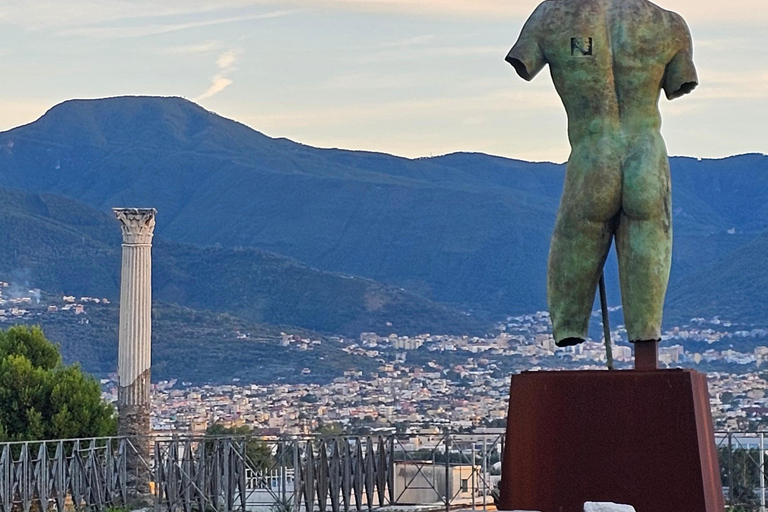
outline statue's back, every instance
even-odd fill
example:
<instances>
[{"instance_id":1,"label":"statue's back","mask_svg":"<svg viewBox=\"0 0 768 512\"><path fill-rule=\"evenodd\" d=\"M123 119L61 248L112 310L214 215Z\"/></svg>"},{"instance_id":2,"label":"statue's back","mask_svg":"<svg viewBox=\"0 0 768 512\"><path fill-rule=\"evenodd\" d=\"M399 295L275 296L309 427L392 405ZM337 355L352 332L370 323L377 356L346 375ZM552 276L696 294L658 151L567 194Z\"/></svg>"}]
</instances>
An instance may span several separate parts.
<instances>
[{"instance_id":1,"label":"statue's back","mask_svg":"<svg viewBox=\"0 0 768 512\"><path fill-rule=\"evenodd\" d=\"M595 123L620 123L624 130L640 127L644 129L658 127L660 122L657 106L659 91L663 86L670 98L684 93L696 79L690 56L691 48L689 32L681 17L646 0L547 0L538 7L525 26L519 40L507 58L524 78L530 79L546 64L550 65L552 77L569 115L573 139L595 131Z\"/></svg>"},{"instance_id":2,"label":"statue's back","mask_svg":"<svg viewBox=\"0 0 768 512\"><path fill-rule=\"evenodd\" d=\"M546 0L530 17L507 58L523 79L530 80L548 63L558 92L568 113L568 132L572 148L567 167L564 190L549 254L548 295L554 337L558 346L574 345L587 340L589 321L600 274L614 237L616 241L626 329L631 342L657 342L661 337L662 313L671 262L672 227L669 165L665 145L660 132L661 121L657 103L662 88L670 100L691 91L697 83L688 28L681 17L646 0Z\"/></svg>"}]
</instances>

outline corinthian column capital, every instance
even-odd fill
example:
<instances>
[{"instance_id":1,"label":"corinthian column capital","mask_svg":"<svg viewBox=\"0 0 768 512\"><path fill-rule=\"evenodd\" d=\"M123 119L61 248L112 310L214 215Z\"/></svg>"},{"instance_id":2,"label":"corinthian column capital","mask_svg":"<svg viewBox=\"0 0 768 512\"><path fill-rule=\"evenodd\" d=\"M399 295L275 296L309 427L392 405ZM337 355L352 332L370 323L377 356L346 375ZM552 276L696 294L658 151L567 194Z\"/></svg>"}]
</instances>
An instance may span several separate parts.
<instances>
[{"instance_id":1,"label":"corinthian column capital","mask_svg":"<svg viewBox=\"0 0 768 512\"><path fill-rule=\"evenodd\" d=\"M121 225L124 245L151 245L155 226L155 217L157 210L153 208L112 208Z\"/></svg>"}]
</instances>

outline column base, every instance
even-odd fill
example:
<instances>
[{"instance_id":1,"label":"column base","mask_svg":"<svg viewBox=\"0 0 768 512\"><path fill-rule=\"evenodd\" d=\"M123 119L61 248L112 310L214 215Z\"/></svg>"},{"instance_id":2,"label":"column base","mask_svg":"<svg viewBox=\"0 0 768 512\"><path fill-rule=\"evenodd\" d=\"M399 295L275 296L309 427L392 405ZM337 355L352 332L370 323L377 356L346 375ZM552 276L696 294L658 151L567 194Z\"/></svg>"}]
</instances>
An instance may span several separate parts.
<instances>
[{"instance_id":1,"label":"column base","mask_svg":"<svg viewBox=\"0 0 768 512\"><path fill-rule=\"evenodd\" d=\"M151 437L150 404L147 396L142 404L124 403L137 395L136 387L142 387L147 390L149 385L149 369L131 386L118 388L118 435L129 440L132 445L127 447L126 456L126 481L130 500L141 503L151 503L150 492L150 485L151 473L149 467L151 460L151 450L152 446Z\"/></svg>"}]
</instances>

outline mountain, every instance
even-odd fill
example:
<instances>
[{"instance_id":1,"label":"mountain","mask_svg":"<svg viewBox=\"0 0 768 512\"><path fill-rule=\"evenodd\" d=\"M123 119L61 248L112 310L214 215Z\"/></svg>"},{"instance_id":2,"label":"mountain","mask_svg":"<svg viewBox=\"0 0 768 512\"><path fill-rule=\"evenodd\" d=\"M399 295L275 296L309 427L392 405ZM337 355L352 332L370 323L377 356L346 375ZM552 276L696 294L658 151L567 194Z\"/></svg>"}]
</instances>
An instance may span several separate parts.
<instances>
[{"instance_id":1,"label":"mountain","mask_svg":"<svg viewBox=\"0 0 768 512\"><path fill-rule=\"evenodd\" d=\"M212 383L231 383L235 378L250 383L267 384L279 382L298 383L326 383L352 369L368 372L374 372L379 364L373 359L343 352L344 346L311 332L292 329L285 329L292 334L320 342L310 345L311 350L299 349L300 342L285 346L281 338L281 328L272 325L252 323L228 314L217 314L156 302L153 306L152 369L152 381L179 379L197 384ZM88 372L103 377L115 372L117 364L119 304L85 304L85 315L62 311L51 313L45 312L23 322L41 325L47 338L59 344L65 363L78 363ZM61 296L55 297L43 293L42 304L61 304ZM303 368L311 368L310 374L302 373Z\"/></svg>"},{"instance_id":2,"label":"mountain","mask_svg":"<svg viewBox=\"0 0 768 512\"><path fill-rule=\"evenodd\" d=\"M768 315L765 308L768 303L768 232L750 243L738 249L721 260L698 271L682 282L670 292L667 302L668 314L671 320L677 319L683 321L695 317L711 318L719 315L726 320L734 320L745 323L756 323L764 326Z\"/></svg>"},{"instance_id":3,"label":"mountain","mask_svg":"<svg viewBox=\"0 0 768 512\"><path fill-rule=\"evenodd\" d=\"M480 154L458 154L415 160L368 152L313 148L284 139L272 138L179 98L122 97L97 100L74 100L57 105L36 122L0 134L0 185L69 196L104 211L113 206L153 206L159 209L157 234L168 241L226 248L257 248L292 257L314 268L357 275L405 289L431 300L495 316L546 308L545 281L547 250L564 177L563 165L524 162ZM753 154L718 160L672 158L675 247L671 295L677 286L768 230L768 156ZM614 262L608 270L611 302L617 303Z\"/></svg>"},{"instance_id":4,"label":"mountain","mask_svg":"<svg viewBox=\"0 0 768 512\"><path fill-rule=\"evenodd\" d=\"M255 249L231 249L219 247L202 247L168 242L157 236L153 250L153 296L156 301L176 304L195 309L229 313L248 321L293 326L336 334L355 335L363 331L415 333L429 332L484 333L486 326L464 313L432 302L404 290L358 277L318 270L286 257ZM115 300L119 297L119 284L121 240L119 225L112 216L71 199L49 194L37 194L0 188L0 280L72 295L106 297Z\"/></svg>"},{"instance_id":5,"label":"mountain","mask_svg":"<svg viewBox=\"0 0 768 512\"><path fill-rule=\"evenodd\" d=\"M230 315L192 309L155 301L152 310L152 381L177 379L197 384L242 382L265 384L280 382L305 384L326 383L354 368L368 374L379 368L379 361L349 351L350 341L325 337L312 331L251 322ZM4 329L17 324L40 325L48 339L59 345L65 364L78 363L88 372L106 378L117 369L119 304L86 297L80 304L85 309L78 312L63 300L62 295L0 284L0 294L6 299L30 298L23 306L25 313L23 317L12 314L7 306L0 318L0 328Z\"/></svg>"}]
</instances>

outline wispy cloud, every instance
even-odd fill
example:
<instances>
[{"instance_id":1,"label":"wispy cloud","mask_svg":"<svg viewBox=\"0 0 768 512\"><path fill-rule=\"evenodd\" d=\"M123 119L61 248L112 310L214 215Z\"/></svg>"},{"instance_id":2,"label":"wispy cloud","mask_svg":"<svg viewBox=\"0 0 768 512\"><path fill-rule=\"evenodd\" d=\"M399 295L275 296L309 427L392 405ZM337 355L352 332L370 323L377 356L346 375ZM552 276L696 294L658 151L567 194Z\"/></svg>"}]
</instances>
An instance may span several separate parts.
<instances>
[{"instance_id":1,"label":"wispy cloud","mask_svg":"<svg viewBox=\"0 0 768 512\"><path fill-rule=\"evenodd\" d=\"M707 100L768 100L768 71L762 70L743 72L738 76L723 72L709 72L701 77L702 83L695 97L698 101Z\"/></svg>"},{"instance_id":2,"label":"wispy cloud","mask_svg":"<svg viewBox=\"0 0 768 512\"><path fill-rule=\"evenodd\" d=\"M202 94L193 100L197 102L209 98L217 94L222 91L226 88L233 83L233 80L227 78L222 75L217 75L213 77L211 86Z\"/></svg>"},{"instance_id":3,"label":"wispy cloud","mask_svg":"<svg viewBox=\"0 0 768 512\"><path fill-rule=\"evenodd\" d=\"M180 31L224 24L282 17L301 12L297 10L281 10L266 13L223 17L190 22L183 22L129 26L112 26L108 27L98 26L80 27L62 30L59 34L65 36L91 37L98 38L131 38L165 34Z\"/></svg>"},{"instance_id":4,"label":"wispy cloud","mask_svg":"<svg viewBox=\"0 0 768 512\"><path fill-rule=\"evenodd\" d=\"M217 59L216 63L219 68L223 70L227 70L233 67L237 60L237 51L229 51L219 55Z\"/></svg>"},{"instance_id":5,"label":"wispy cloud","mask_svg":"<svg viewBox=\"0 0 768 512\"><path fill-rule=\"evenodd\" d=\"M218 0L214 2L207 0L137 0L125 1L103 0L74 0L66 2L59 0L9 0L0 5L0 24L10 24L34 30L56 27L92 27L98 24L123 20L151 19L162 16L173 16L180 17L192 15L221 16L228 11L279 6L294 8L327 9L370 12L400 15L418 15L448 17L472 20L478 18L491 20L524 18L531 13L540 0L422 0ZM699 0L659 0L660 4L665 8L679 12L694 23L720 24L735 21L753 24L764 23L768 18L764 0L740 0L736 2L703 2Z\"/></svg>"},{"instance_id":6,"label":"wispy cloud","mask_svg":"<svg viewBox=\"0 0 768 512\"><path fill-rule=\"evenodd\" d=\"M450 17L494 19L517 19L529 15L542 0L452 0L285 0L297 5L304 5L316 8L325 7L409 15L421 15ZM659 4L666 9L681 12L687 19L698 22L720 23L731 21L740 21L754 23L768 20L768 11L763 0L740 0L736 2L703 2L699 0L658 0Z\"/></svg>"},{"instance_id":7,"label":"wispy cloud","mask_svg":"<svg viewBox=\"0 0 768 512\"><path fill-rule=\"evenodd\" d=\"M381 47L386 48L399 48L408 47L416 45L422 45L430 42L434 40L436 36L427 34L418 36L410 37L388 42L382 44Z\"/></svg>"},{"instance_id":8,"label":"wispy cloud","mask_svg":"<svg viewBox=\"0 0 768 512\"><path fill-rule=\"evenodd\" d=\"M221 53L217 58L216 63L219 72L212 78L211 83L208 89L194 99L194 101L200 101L212 97L225 89L234 82L227 76L235 70L240 50L236 49Z\"/></svg>"},{"instance_id":9,"label":"wispy cloud","mask_svg":"<svg viewBox=\"0 0 768 512\"><path fill-rule=\"evenodd\" d=\"M487 45L469 45L465 46L416 46L385 50L368 54L361 57L359 61L362 63L375 63L391 61L420 60L424 60L440 57L459 57L477 55L502 55L508 50L503 47Z\"/></svg>"},{"instance_id":10,"label":"wispy cloud","mask_svg":"<svg viewBox=\"0 0 768 512\"><path fill-rule=\"evenodd\" d=\"M131 26L164 26L191 21L195 18L206 20L234 18L241 19L251 19L251 14L258 18L261 14L254 14L255 10L274 9L278 4L281 10L267 13L267 17L283 14L286 10L293 11L303 9L301 1L251 0L217 0L213 2L209 0L134 0L126 1L104 0L73 0L65 2L58 0L9 0L0 3L0 25L11 25L34 31L56 29L97 28L108 25L127 28Z\"/></svg>"},{"instance_id":11,"label":"wispy cloud","mask_svg":"<svg viewBox=\"0 0 768 512\"><path fill-rule=\"evenodd\" d=\"M182 55L186 56L203 55L209 54L222 48L223 44L221 41L206 41L206 42L184 45L180 45L157 49L157 53L165 55Z\"/></svg>"},{"instance_id":12,"label":"wispy cloud","mask_svg":"<svg viewBox=\"0 0 768 512\"><path fill-rule=\"evenodd\" d=\"M562 108L556 96L544 87L526 91L520 89L513 90L505 89L488 91L482 94L418 99L360 104L350 104L341 106L293 109L280 108L278 112L264 113L246 120L257 126L266 123L279 129L303 126L322 126L377 122L395 120L399 122L415 119L423 119L433 114L446 115L458 119L471 115L493 113L508 111L517 115L523 112L560 111Z\"/></svg>"},{"instance_id":13,"label":"wispy cloud","mask_svg":"<svg viewBox=\"0 0 768 512\"><path fill-rule=\"evenodd\" d=\"M373 90L394 90L425 87L430 85L432 79L428 76L417 72L409 73L391 73L384 75L373 72L357 72L355 73L344 73L332 76L323 82L319 84L319 87L330 89L354 91Z\"/></svg>"}]
</instances>

